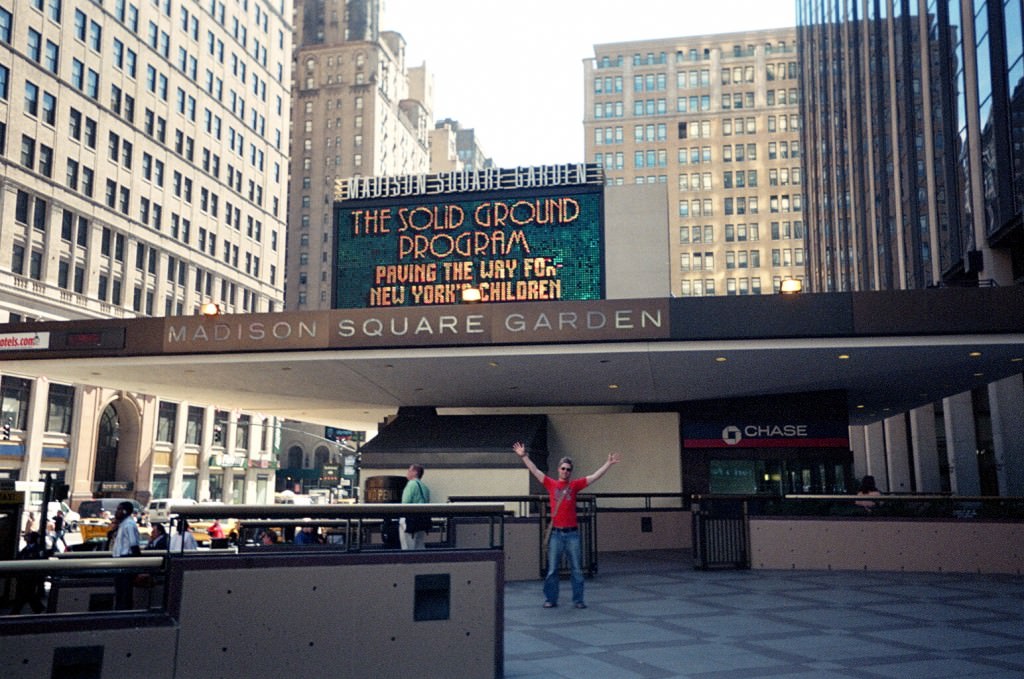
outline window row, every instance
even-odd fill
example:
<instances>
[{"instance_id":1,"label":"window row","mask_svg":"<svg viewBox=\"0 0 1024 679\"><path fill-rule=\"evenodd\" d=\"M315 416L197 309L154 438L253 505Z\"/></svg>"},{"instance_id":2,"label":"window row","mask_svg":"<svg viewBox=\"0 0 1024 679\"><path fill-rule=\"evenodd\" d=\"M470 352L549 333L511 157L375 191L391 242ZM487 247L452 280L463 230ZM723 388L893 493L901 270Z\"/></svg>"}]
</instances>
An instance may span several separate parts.
<instances>
[{"instance_id":1,"label":"window row","mask_svg":"<svg viewBox=\"0 0 1024 679\"><path fill-rule=\"evenodd\" d=\"M634 151L634 167L638 169L647 168L662 168L667 167L667 150L662 149L658 150Z\"/></svg>"},{"instance_id":2,"label":"window row","mask_svg":"<svg viewBox=\"0 0 1024 679\"><path fill-rule=\"evenodd\" d=\"M694 244L709 244L714 242L714 225L685 225L679 227L679 243L683 245ZM756 242L760 240L759 223L735 224L724 224L724 242ZM802 240L805 236L803 221L774 221L770 223L770 236L772 241L795 239Z\"/></svg>"},{"instance_id":3,"label":"window row","mask_svg":"<svg viewBox=\"0 0 1024 679\"><path fill-rule=\"evenodd\" d=\"M49 433L70 434L73 423L75 390L74 386L55 383L44 380L33 380L5 375L0 380L0 418L13 431L25 431L29 426L28 418L33 388L38 389L47 388L47 397L45 431Z\"/></svg>"},{"instance_id":4,"label":"window row","mask_svg":"<svg viewBox=\"0 0 1024 679\"><path fill-rule=\"evenodd\" d=\"M708 296L715 296L715 283L714 279L697 279L695 280L683 279L680 285L680 295L684 297L697 296L695 297Z\"/></svg>"},{"instance_id":5,"label":"window row","mask_svg":"<svg viewBox=\"0 0 1024 679\"><path fill-rule=\"evenodd\" d=\"M15 215L16 222L42 232L46 231L50 214L50 204L43 198L19 189L16 194ZM221 256L226 264L255 277L261 276L261 257L250 252L242 253L238 245L224 241ZM69 242L73 240L79 247L88 248L89 220L65 208L62 213L61 238ZM124 235L114 233L104 226L101 237L101 255L124 262ZM192 242L192 221L172 212L170 216L170 236L187 244ZM136 255L136 268L155 274L158 251L139 242ZM142 197L140 219L148 224L152 221L153 227L159 230L163 207ZM217 235L199 227L198 250L217 257ZM120 201L127 190L108 179L107 201ZM25 246L16 246L14 272L24 275L26 250ZM248 237L254 239L261 234L262 224L249 216L245 231ZM41 268L34 263L34 253L29 252L29 277L40 280ZM276 269L271 266L271 285L276 284ZM276 248L276 232L271 244ZM176 268L173 259L168 268Z\"/></svg>"},{"instance_id":6,"label":"window row","mask_svg":"<svg viewBox=\"0 0 1024 679\"><path fill-rule=\"evenodd\" d=\"M633 76L633 92L637 93L648 92L658 92L667 90L667 78L665 73L651 73L643 75L639 74Z\"/></svg>"},{"instance_id":7,"label":"window row","mask_svg":"<svg viewBox=\"0 0 1024 679\"><path fill-rule=\"evenodd\" d=\"M156 441L166 443L176 443L179 435L183 435L183 443L187 445L199 446L203 445L204 432L205 408L197 406L188 406L184 421L185 431L178 433L178 413L180 404L161 400L158 407L158 417L156 435ZM251 445L250 437L253 424L251 416L247 414L239 414L234 423L234 446L236 450L248 451ZM228 411L216 410L214 414L213 423L210 439L214 447L225 447L230 420Z\"/></svg>"}]
</instances>

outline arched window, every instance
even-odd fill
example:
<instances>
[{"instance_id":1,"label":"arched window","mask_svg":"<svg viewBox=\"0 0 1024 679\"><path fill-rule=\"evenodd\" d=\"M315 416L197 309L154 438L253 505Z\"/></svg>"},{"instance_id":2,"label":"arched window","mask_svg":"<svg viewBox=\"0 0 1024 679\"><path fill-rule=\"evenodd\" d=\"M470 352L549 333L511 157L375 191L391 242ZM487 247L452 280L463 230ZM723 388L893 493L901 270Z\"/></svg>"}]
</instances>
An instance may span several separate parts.
<instances>
[{"instance_id":1,"label":"arched window","mask_svg":"<svg viewBox=\"0 0 1024 679\"><path fill-rule=\"evenodd\" d=\"M106 407L101 416L98 435L96 460L93 475L93 482L115 481L116 476L118 445L120 434L119 419L115 408L112 403Z\"/></svg>"}]
</instances>

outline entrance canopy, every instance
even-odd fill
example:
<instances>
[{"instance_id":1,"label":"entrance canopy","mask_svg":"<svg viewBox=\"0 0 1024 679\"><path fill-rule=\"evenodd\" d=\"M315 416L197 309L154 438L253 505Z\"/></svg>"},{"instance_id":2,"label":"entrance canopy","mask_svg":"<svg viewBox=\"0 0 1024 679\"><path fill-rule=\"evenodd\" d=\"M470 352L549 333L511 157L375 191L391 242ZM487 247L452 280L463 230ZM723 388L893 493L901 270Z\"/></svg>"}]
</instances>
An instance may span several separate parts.
<instances>
[{"instance_id":1,"label":"entrance canopy","mask_svg":"<svg viewBox=\"0 0 1024 679\"><path fill-rule=\"evenodd\" d=\"M0 326L0 372L70 383L103 386L313 422L371 430L402 406L427 406L475 412L531 412L588 406L627 408L633 405L837 390L846 391L851 425L872 422L1024 371L1024 287L669 299L636 299L388 308L261 314L28 323Z\"/></svg>"}]
</instances>

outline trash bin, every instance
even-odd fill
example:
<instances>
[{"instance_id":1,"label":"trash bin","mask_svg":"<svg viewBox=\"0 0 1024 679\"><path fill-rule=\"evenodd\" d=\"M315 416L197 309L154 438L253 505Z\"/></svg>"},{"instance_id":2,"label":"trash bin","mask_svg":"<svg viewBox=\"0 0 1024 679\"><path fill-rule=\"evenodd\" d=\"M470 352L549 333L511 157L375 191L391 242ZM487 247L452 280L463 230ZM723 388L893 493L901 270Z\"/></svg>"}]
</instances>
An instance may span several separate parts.
<instances>
[{"instance_id":1,"label":"trash bin","mask_svg":"<svg viewBox=\"0 0 1024 679\"><path fill-rule=\"evenodd\" d=\"M725 568L750 569L749 529L747 515L747 504L745 499L695 496L692 505L692 531L694 566L698 569Z\"/></svg>"}]
</instances>

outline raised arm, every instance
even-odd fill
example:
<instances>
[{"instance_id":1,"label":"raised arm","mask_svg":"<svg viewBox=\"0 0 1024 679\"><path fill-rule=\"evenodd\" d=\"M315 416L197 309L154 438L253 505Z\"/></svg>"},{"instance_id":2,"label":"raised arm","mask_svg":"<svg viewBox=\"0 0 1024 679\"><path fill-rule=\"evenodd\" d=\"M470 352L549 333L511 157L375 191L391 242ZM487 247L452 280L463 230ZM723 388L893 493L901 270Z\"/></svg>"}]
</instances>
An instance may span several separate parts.
<instances>
[{"instance_id":1,"label":"raised arm","mask_svg":"<svg viewBox=\"0 0 1024 679\"><path fill-rule=\"evenodd\" d=\"M605 463L590 475L585 478L587 478L588 486L600 479L608 470L612 465L616 464L620 461L620 457L618 453L610 453Z\"/></svg>"},{"instance_id":2,"label":"raised arm","mask_svg":"<svg viewBox=\"0 0 1024 679\"><path fill-rule=\"evenodd\" d=\"M543 483L546 476L542 471L538 469L534 462L530 459L522 442L518 441L512 445L514 453L520 458L531 473L539 482Z\"/></svg>"}]
</instances>

